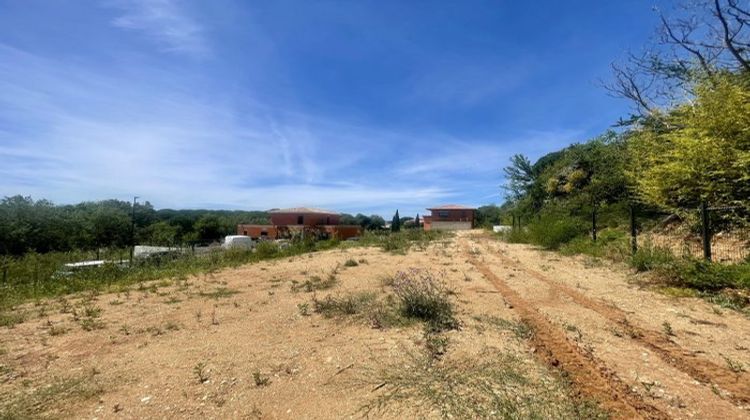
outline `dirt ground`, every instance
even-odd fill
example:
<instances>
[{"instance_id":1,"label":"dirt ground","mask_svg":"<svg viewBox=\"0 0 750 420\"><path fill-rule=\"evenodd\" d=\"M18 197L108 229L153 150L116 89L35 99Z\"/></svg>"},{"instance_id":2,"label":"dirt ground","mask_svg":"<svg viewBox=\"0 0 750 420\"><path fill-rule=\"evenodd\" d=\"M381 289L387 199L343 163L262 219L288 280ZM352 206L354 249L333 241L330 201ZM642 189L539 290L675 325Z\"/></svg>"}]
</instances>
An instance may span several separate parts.
<instances>
[{"instance_id":1,"label":"dirt ground","mask_svg":"<svg viewBox=\"0 0 750 420\"><path fill-rule=\"evenodd\" d=\"M243 266L193 278L160 281L107 294L84 294L34 303L18 309L28 320L0 333L0 413L8 417L128 418L269 418L444 417L447 411L419 400L384 399L397 385L381 372L412 372L414 355L423 352L426 339L420 324L383 328L354 317L326 318L313 311L312 299L371 291L381 297L390 294L387 280L398 271L416 267L441 273L451 290L461 328L446 332L447 350L428 372L442 372L441 366L469 366L501 359L522 367L531 386L543 387L557 396L547 401L595 401L615 418L750 418L750 319L731 311L717 308L699 299L669 297L647 289L625 268L582 257L571 258L525 246L506 244L475 230L398 256L373 248L339 249ZM331 289L308 292L299 285L316 276L325 279L332 275L337 280ZM345 266L347 260L357 261L357 266ZM553 409L547 417L561 416ZM522 392L516 388L497 392ZM367 408L386 402L370 412Z\"/></svg>"}]
</instances>

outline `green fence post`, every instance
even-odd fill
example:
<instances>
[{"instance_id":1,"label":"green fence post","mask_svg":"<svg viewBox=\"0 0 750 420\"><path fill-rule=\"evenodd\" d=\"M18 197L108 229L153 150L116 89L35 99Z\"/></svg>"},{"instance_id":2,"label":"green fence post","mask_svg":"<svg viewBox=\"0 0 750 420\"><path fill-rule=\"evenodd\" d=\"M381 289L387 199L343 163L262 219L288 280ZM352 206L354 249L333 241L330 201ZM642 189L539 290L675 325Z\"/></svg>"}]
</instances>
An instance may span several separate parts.
<instances>
[{"instance_id":1,"label":"green fence post","mask_svg":"<svg viewBox=\"0 0 750 420\"><path fill-rule=\"evenodd\" d=\"M703 249L704 257L707 261L711 261L712 257L711 246L711 236L710 225L709 210L706 202L702 200L701 207L702 231Z\"/></svg>"},{"instance_id":2,"label":"green fence post","mask_svg":"<svg viewBox=\"0 0 750 420\"><path fill-rule=\"evenodd\" d=\"M630 209L630 223L631 245L632 252L634 255L637 251L637 234L636 219L635 206L631 204Z\"/></svg>"},{"instance_id":3,"label":"green fence post","mask_svg":"<svg viewBox=\"0 0 750 420\"><path fill-rule=\"evenodd\" d=\"M592 238L594 242L597 240L597 211L595 206L592 211Z\"/></svg>"}]
</instances>

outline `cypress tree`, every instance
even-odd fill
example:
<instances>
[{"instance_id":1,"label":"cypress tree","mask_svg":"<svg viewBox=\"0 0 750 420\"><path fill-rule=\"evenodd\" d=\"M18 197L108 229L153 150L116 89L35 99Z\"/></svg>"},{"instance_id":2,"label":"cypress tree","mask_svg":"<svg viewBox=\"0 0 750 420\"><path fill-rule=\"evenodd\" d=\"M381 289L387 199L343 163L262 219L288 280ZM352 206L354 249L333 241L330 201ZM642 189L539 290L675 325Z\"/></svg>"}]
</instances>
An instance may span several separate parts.
<instances>
[{"instance_id":1,"label":"cypress tree","mask_svg":"<svg viewBox=\"0 0 750 420\"><path fill-rule=\"evenodd\" d=\"M420 218L419 214L417 214L415 220L415 227L418 228L420 227Z\"/></svg>"},{"instance_id":2,"label":"cypress tree","mask_svg":"<svg viewBox=\"0 0 750 420\"><path fill-rule=\"evenodd\" d=\"M396 210L396 212L394 216L393 217L391 227L392 232L396 232L400 231L400 219L398 210Z\"/></svg>"}]
</instances>

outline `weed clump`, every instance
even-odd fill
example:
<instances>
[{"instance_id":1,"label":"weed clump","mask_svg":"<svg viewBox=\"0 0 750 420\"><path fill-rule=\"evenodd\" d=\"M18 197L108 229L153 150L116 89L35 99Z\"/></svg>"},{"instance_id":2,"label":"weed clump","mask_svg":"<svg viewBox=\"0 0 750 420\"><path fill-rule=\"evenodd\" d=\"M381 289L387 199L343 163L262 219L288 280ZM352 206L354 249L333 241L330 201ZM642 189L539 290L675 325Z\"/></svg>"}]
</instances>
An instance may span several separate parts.
<instances>
[{"instance_id":1,"label":"weed clump","mask_svg":"<svg viewBox=\"0 0 750 420\"><path fill-rule=\"evenodd\" d=\"M308 293L321 290L325 290L333 288L338 282L335 274L331 273L324 279L316 275L309 278L301 283L293 283L290 289L294 292L303 291Z\"/></svg>"},{"instance_id":2,"label":"weed clump","mask_svg":"<svg viewBox=\"0 0 750 420\"><path fill-rule=\"evenodd\" d=\"M507 330L514 334L515 337L520 340L525 340L530 339L533 335L533 329L529 324L523 321L514 322L496 316L483 314L483 315L474 316L474 319L479 322L488 324L500 330Z\"/></svg>"},{"instance_id":3,"label":"weed clump","mask_svg":"<svg viewBox=\"0 0 750 420\"><path fill-rule=\"evenodd\" d=\"M197 379L199 384L205 383L210 379L209 374L209 370L205 362L198 362L193 368L193 372Z\"/></svg>"},{"instance_id":4,"label":"weed clump","mask_svg":"<svg viewBox=\"0 0 750 420\"><path fill-rule=\"evenodd\" d=\"M449 297L451 292L441 277L429 271L413 268L406 271L400 271L394 277L392 286L402 315L408 318L414 318L426 322L433 330L438 331L457 329L459 324L455 314L454 307Z\"/></svg>"},{"instance_id":5,"label":"weed clump","mask_svg":"<svg viewBox=\"0 0 750 420\"><path fill-rule=\"evenodd\" d=\"M345 315L355 315L365 313L372 306L376 299L374 293L364 292L365 293L352 294L340 297L328 296L322 299L313 298L313 308L314 312L318 313L328 318Z\"/></svg>"},{"instance_id":6,"label":"weed clump","mask_svg":"<svg viewBox=\"0 0 750 420\"><path fill-rule=\"evenodd\" d=\"M262 374L261 372L256 370L252 373L254 383L257 387L261 387L266 386L270 384L270 377L267 376Z\"/></svg>"}]
</instances>

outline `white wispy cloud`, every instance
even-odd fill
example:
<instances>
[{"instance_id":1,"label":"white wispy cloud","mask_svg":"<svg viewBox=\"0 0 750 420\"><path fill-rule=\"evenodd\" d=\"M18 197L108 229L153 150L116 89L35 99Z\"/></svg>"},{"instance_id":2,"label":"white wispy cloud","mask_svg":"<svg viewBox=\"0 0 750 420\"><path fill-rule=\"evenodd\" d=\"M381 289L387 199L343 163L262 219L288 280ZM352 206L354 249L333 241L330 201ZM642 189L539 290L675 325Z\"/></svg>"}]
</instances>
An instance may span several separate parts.
<instances>
[{"instance_id":1,"label":"white wispy cloud","mask_svg":"<svg viewBox=\"0 0 750 420\"><path fill-rule=\"evenodd\" d=\"M112 197L124 198L139 195L162 207L221 207L261 209L302 205L320 206L351 211L366 211L377 207L394 208L405 203L419 207L451 195L451 188L430 182L388 183L387 179L398 180L398 174L384 172L386 165L377 163L383 146L375 141L395 134L296 114L272 115L266 108L240 112L232 107L195 92L154 88L156 81L143 86L111 72L92 71L87 67L68 66L0 44L0 91L8 93L0 96L0 122L8 120L0 134L0 195L29 194L63 203ZM170 79L180 80L181 74L169 74Z\"/></svg>"},{"instance_id":2,"label":"white wispy cloud","mask_svg":"<svg viewBox=\"0 0 750 420\"><path fill-rule=\"evenodd\" d=\"M432 174L452 176L463 174L485 175L489 172L499 172L509 161L514 154L523 154L533 160L552 150L556 150L573 142L582 140L584 130L568 129L556 129L554 130L535 130L507 136L502 140L505 145L512 139L512 148L499 145L497 141L493 142L483 139L460 139L432 138L429 143L425 144L420 154L416 156L411 156L399 162L395 170L400 175Z\"/></svg>"},{"instance_id":3,"label":"white wispy cloud","mask_svg":"<svg viewBox=\"0 0 750 420\"><path fill-rule=\"evenodd\" d=\"M123 12L123 13L112 21L113 25L122 29L142 32L147 37L157 44L162 50L172 52L184 54L196 57L204 57L210 52L208 43L204 36L205 30L195 19L188 14L177 0L123 0L111 3Z\"/></svg>"},{"instance_id":4,"label":"white wispy cloud","mask_svg":"<svg viewBox=\"0 0 750 420\"><path fill-rule=\"evenodd\" d=\"M409 97L412 101L421 102L427 100L433 103L451 106L459 105L466 107L475 106L512 91L522 86L530 77L534 67L530 60L517 58L505 61L495 58L485 58L472 60L465 57L444 57L432 63L427 71L415 75L412 79L411 93Z\"/></svg>"},{"instance_id":5,"label":"white wispy cloud","mask_svg":"<svg viewBox=\"0 0 750 420\"><path fill-rule=\"evenodd\" d=\"M90 63L47 58L0 44L0 195L24 194L63 203L138 195L160 207L196 207L261 209L306 205L332 208L343 211L388 214L398 207L404 214L423 213L426 206L450 202L480 205L489 197L499 197L501 170L512 154L522 152L533 158L575 140L578 131L554 130L522 133L512 138L456 138L405 129L390 129L295 111L285 107L258 103L243 95L241 105L208 88L203 90L193 74L139 67L134 79L132 69L123 71ZM512 149L501 145L509 140L515 140Z\"/></svg>"}]
</instances>

